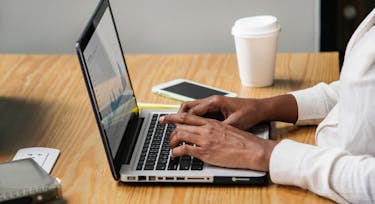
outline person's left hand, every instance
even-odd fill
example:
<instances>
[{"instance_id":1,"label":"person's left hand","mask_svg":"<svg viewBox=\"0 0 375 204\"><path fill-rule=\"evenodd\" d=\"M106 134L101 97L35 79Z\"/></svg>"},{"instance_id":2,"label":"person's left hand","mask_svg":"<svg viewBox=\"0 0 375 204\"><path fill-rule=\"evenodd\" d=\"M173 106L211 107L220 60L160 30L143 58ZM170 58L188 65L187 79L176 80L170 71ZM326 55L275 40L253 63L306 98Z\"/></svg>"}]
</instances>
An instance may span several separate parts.
<instances>
[{"instance_id":1,"label":"person's left hand","mask_svg":"<svg viewBox=\"0 0 375 204\"><path fill-rule=\"evenodd\" d=\"M213 119L209 119L185 113L166 115L160 118L160 122L165 123L172 123L176 125L175 129L172 133L170 139L170 146L172 150L172 155L175 157L186 155L190 155L210 164L223 167L250 169L264 171L269 171L269 159L276 142L269 140L262 139L247 132L238 129L234 127Z\"/></svg>"}]
</instances>

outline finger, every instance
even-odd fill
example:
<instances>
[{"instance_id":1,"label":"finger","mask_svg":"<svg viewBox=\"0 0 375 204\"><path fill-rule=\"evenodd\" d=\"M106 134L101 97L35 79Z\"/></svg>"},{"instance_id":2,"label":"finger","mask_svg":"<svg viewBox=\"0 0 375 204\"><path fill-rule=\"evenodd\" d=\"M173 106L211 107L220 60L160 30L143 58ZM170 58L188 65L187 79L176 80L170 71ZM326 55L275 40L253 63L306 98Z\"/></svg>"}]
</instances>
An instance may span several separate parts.
<instances>
[{"instance_id":1,"label":"finger","mask_svg":"<svg viewBox=\"0 0 375 204\"><path fill-rule=\"evenodd\" d=\"M216 101L218 100L217 98L219 97L212 96L210 97L188 102L186 102L182 105L179 111L179 113L186 112L191 113L202 116L203 115L208 111L211 103ZM200 113L203 111L205 113ZM198 106L198 110L197 108ZM193 113L192 111L193 109Z\"/></svg>"},{"instance_id":2,"label":"finger","mask_svg":"<svg viewBox=\"0 0 375 204\"><path fill-rule=\"evenodd\" d=\"M180 113L176 114L172 114L163 116L159 118L159 121L162 123L184 124L188 125L199 126L205 125L207 122L208 121L204 118L186 113Z\"/></svg>"},{"instance_id":3,"label":"finger","mask_svg":"<svg viewBox=\"0 0 375 204\"><path fill-rule=\"evenodd\" d=\"M238 127L239 123L238 125L239 117L241 116L239 116L235 113L234 113L230 115L223 121L223 123L237 127Z\"/></svg>"},{"instance_id":4,"label":"finger","mask_svg":"<svg viewBox=\"0 0 375 204\"><path fill-rule=\"evenodd\" d=\"M183 113L187 112L193 107L200 103L200 100L198 100L194 101L184 102L181 106L178 112L179 113Z\"/></svg>"},{"instance_id":5,"label":"finger","mask_svg":"<svg viewBox=\"0 0 375 204\"><path fill-rule=\"evenodd\" d=\"M186 144L182 144L184 145L178 146L176 147L171 150L171 156L173 157L177 157L181 156L188 155L195 157L198 157L198 152L200 151L200 147L199 146L195 146Z\"/></svg>"},{"instance_id":6,"label":"finger","mask_svg":"<svg viewBox=\"0 0 375 204\"><path fill-rule=\"evenodd\" d=\"M206 102L204 102L199 104L198 104L195 106L189 109L188 112L189 113L193 115L203 116L204 115L208 112L209 112L210 105Z\"/></svg>"},{"instance_id":7,"label":"finger","mask_svg":"<svg viewBox=\"0 0 375 204\"><path fill-rule=\"evenodd\" d=\"M203 131L201 127L193 126L179 125L179 127L178 125L172 134L171 133L170 140L170 147L173 148L184 142L187 143L192 144L196 144L200 146L201 146L202 142L205 139L202 137L200 137L200 134L198 133Z\"/></svg>"}]
</instances>

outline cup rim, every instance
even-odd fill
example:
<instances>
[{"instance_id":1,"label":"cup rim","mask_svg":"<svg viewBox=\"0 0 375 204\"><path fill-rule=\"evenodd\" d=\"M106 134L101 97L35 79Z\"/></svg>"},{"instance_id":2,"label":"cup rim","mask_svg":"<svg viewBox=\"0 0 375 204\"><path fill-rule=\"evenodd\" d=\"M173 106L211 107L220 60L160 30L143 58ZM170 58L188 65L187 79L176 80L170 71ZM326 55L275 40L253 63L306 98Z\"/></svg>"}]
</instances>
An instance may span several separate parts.
<instances>
[{"instance_id":1,"label":"cup rim","mask_svg":"<svg viewBox=\"0 0 375 204\"><path fill-rule=\"evenodd\" d=\"M236 20L234 26L233 26L231 31L232 35L237 36L243 36L247 37L258 36L268 35L272 33L276 33L281 31L281 27L276 17L271 15L260 15L258 16L254 16L239 18L241 19Z\"/></svg>"}]
</instances>

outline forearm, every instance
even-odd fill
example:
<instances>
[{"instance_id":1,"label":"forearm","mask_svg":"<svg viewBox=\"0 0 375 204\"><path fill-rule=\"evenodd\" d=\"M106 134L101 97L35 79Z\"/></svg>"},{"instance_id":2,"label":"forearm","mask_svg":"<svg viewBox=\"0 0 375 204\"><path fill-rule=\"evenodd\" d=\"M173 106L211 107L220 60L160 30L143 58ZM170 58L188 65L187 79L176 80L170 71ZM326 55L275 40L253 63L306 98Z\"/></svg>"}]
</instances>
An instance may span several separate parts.
<instances>
[{"instance_id":1,"label":"forearm","mask_svg":"<svg viewBox=\"0 0 375 204\"><path fill-rule=\"evenodd\" d=\"M298 117L298 108L296 100L293 95L289 94L284 94L286 95L282 95L268 98L260 99L260 108L259 106L260 111L260 115L261 121L280 121L285 122L294 123L297 121Z\"/></svg>"}]
</instances>

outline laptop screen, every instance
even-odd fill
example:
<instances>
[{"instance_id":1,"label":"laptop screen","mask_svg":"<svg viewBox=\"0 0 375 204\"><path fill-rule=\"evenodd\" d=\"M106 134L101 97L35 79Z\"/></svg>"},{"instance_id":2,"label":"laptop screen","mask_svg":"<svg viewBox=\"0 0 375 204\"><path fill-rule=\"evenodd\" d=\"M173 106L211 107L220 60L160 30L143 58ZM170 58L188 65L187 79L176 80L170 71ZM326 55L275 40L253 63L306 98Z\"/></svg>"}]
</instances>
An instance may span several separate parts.
<instances>
[{"instance_id":1,"label":"laptop screen","mask_svg":"<svg viewBox=\"0 0 375 204\"><path fill-rule=\"evenodd\" d=\"M94 99L99 112L99 119L110 147L112 158L114 158L118 150L126 128L129 121L134 114L138 112L134 95L130 82L125 62L123 57L121 47L117 35L115 27L109 7L103 7L102 16L98 20L94 19L93 24L94 30L90 39L88 39L87 44L83 52L83 56L85 60L88 74L93 89Z\"/></svg>"}]
</instances>

